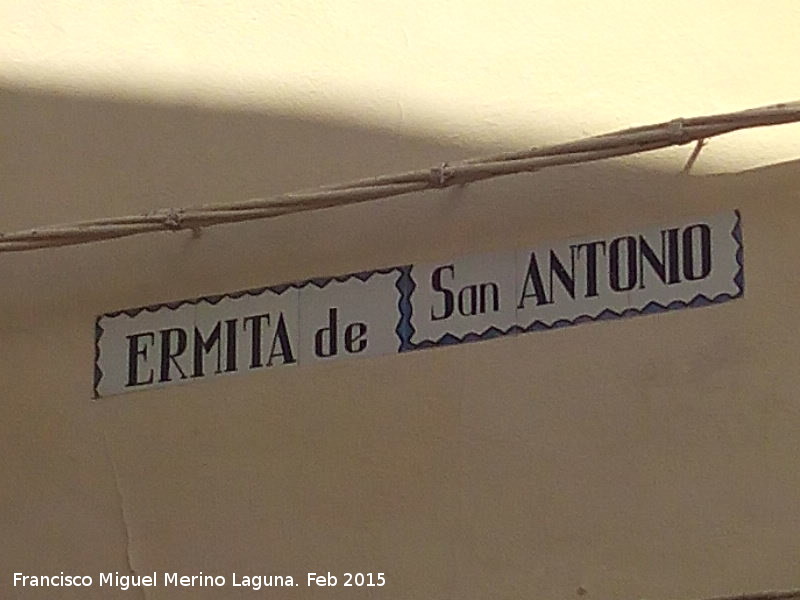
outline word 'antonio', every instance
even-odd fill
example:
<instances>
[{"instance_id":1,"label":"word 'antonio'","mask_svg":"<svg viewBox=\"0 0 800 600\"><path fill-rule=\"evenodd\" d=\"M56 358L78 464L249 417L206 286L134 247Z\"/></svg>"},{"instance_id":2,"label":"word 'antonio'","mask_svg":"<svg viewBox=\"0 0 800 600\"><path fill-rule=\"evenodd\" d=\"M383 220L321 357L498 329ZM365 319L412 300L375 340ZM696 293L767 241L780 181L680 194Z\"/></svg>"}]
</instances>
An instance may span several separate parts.
<instances>
[{"instance_id":1,"label":"word 'antonio'","mask_svg":"<svg viewBox=\"0 0 800 600\"><path fill-rule=\"evenodd\" d=\"M553 248L546 251L531 251L526 258L527 265L520 285L516 308L521 309L553 304L559 299L565 300L598 297L609 293L623 293L656 285L672 285L706 279L712 272L712 242L710 225L698 223L681 228L662 229L656 236L634 235L620 236L609 241L601 240L573 244L561 256ZM433 321L444 320L456 314L466 317L501 311L500 287L496 282L488 281L461 286L452 286L456 276L454 263L435 268L431 275L431 289L441 296L438 305L431 307L430 316Z\"/></svg>"}]
</instances>

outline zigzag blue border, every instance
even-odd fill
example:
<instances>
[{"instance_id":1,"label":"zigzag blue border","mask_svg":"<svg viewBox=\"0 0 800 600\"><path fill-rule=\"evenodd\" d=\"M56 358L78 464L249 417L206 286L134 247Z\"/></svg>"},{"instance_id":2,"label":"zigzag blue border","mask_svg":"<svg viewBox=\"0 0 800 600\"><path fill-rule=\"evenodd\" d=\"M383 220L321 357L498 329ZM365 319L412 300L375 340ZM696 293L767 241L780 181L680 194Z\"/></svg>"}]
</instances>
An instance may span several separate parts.
<instances>
[{"instance_id":1,"label":"zigzag blue border","mask_svg":"<svg viewBox=\"0 0 800 600\"><path fill-rule=\"evenodd\" d=\"M470 332L461 336L448 333L435 340L426 339L419 342L412 342L410 337L402 350L407 351L481 341L511 335L562 328L583 323L661 313L680 309L701 307L724 302L739 298L744 295L744 278L743 245L740 210L734 210L736 218L731 234L737 245L736 260L739 267L733 280L738 290L735 294L722 293L710 298L701 293L688 301L676 300L666 305L653 301L641 308L628 308L619 312L606 308L596 315L583 314L571 319L561 319L549 324L536 320L526 326L514 325L504 330L493 326L481 332ZM411 309L409 308L408 318L412 336L414 332L413 325L410 325ZM416 286L412 281L412 291Z\"/></svg>"},{"instance_id":2,"label":"zigzag blue border","mask_svg":"<svg viewBox=\"0 0 800 600\"><path fill-rule=\"evenodd\" d=\"M100 355L100 348L99 343L104 331L100 324L101 316L98 316L95 321L95 352L94 373L93 394L93 398L96 399L100 398L98 388L103 376L103 372L99 365Z\"/></svg>"},{"instance_id":3,"label":"zigzag blue border","mask_svg":"<svg viewBox=\"0 0 800 600\"><path fill-rule=\"evenodd\" d=\"M396 283L396 287L400 293L400 297L398 302L398 306L400 317L396 328L396 332L400 341L398 351L402 352L414 349L412 345L411 340L415 332L411 319L413 311L413 307L411 303L411 296L416 288L416 284L411 276L412 265L400 266L401 274Z\"/></svg>"},{"instance_id":4,"label":"zigzag blue border","mask_svg":"<svg viewBox=\"0 0 800 600\"><path fill-rule=\"evenodd\" d=\"M505 336L563 328L584 323L633 317L654 314L688 308L694 308L717 304L735 299L743 296L741 291L733 295L724 292L710 299L703 294L699 294L689 301L674 301L666 305L655 302L651 302L642 308L629 308L619 312L609 309L605 309L594 316L586 314L570 319L560 319L550 324L537 320L526 326L513 325L507 329L503 330L493 326L480 333L476 332L470 332L461 337L448 333L435 340L423 340L417 343L409 343L409 350L413 350L486 340Z\"/></svg>"},{"instance_id":5,"label":"zigzag blue border","mask_svg":"<svg viewBox=\"0 0 800 600\"><path fill-rule=\"evenodd\" d=\"M740 297L744 295L744 259L743 240L741 226L741 214L737 208L734 212L736 216L736 220L733 228L731 232L731 235L737 244L736 260L740 268L734 278L734 282L737 286L739 290L738 294L734 297Z\"/></svg>"},{"instance_id":6,"label":"zigzag blue border","mask_svg":"<svg viewBox=\"0 0 800 600\"><path fill-rule=\"evenodd\" d=\"M309 285L322 289L333 281L343 283L354 277L365 283L374 274L388 274L394 271L401 271L403 267L394 266L385 268L351 273L338 276L312 278L289 283L242 290L222 294L203 296L177 301L152 304L146 306L119 310L103 314L99 318L113 318L124 314L130 317L134 317L144 311L151 312L156 312L164 308L175 310L185 305L196 305L204 301L214 305L218 304L221 300L226 298L237 299L246 295L253 296L258 296L268 291L280 295L290 288L301 289Z\"/></svg>"}]
</instances>

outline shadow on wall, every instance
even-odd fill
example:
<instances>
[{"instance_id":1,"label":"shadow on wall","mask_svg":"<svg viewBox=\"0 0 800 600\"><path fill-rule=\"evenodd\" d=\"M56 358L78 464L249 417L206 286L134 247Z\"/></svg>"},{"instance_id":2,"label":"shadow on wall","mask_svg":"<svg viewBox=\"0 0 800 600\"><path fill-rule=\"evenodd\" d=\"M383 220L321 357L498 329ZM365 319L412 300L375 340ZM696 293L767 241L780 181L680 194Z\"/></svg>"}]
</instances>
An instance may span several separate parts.
<instances>
[{"instance_id":1,"label":"shadow on wall","mask_svg":"<svg viewBox=\"0 0 800 600\"><path fill-rule=\"evenodd\" d=\"M666 187L674 194L676 177L633 168L617 160L495 180L459 189L405 196L373 203L208 230L196 241L188 232L149 235L73 248L53 249L4 256L0 264L2 281L25 282L0 291L0 303L9 319L0 328L32 318L41 310L75 312L91 306L96 312L202 294L447 256L509 246L518 239L527 244L536 239L538 232L558 230L563 223L566 235L581 234L588 211L603 233L603 215L626 202L647 203ZM447 145L434 138L410 138L383 131L270 113L73 95L7 88L0 90L4 171L0 190L3 200L1 230L9 231L92 218L133 214L157 209L242 200L378 174L431 166L442 162L494 152L498 149ZM531 132L531 144L546 141L543 132Z\"/></svg>"},{"instance_id":2,"label":"shadow on wall","mask_svg":"<svg viewBox=\"0 0 800 600\"><path fill-rule=\"evenodd\" d=\"M188 232L154 234L84 246L0 255L0 481L9 482L0 498L4 524L0 561L10 573L199 571L292 573L305 582L305 570L391 570L387 598L458 597L569 598L584 583L592 598L670 598L781 586L796 576L797 449L796 278L789 276L797 247L797 163L754 174L696 178L632 168L619 160L492 180L466 187L205 230L196 240ZM571 236L604 235L689 214L704 216L735 208L743 209L748 271L747 298L724 306L578 327L417 353L223 379L91 403L95 316L109 311L299 279L534 245ZM178 206L232 201L482 154L489 150L280 115L6 90L0 92L2 230ZM58 597L109 598L107 589L96 588ZM0 596L12 597L10 578L0 576ZM221 597L210 588L195 597Z\"/></svg>"}]
</instances>

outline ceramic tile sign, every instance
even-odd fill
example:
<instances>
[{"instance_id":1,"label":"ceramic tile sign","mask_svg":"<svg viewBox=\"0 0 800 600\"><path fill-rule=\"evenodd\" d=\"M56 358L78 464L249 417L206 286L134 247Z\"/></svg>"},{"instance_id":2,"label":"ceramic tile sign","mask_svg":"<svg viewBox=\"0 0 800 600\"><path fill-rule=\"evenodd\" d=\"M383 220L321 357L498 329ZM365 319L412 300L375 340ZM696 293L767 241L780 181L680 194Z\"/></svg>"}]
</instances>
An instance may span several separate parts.
<instances>
[{"instance_id":1,"label":"ceramic tile sign","mask_svg":"<svg viewBox=\"0 0 800 600\"><path fill-rule=\"evenodd\" d=\"M709 218L691 219L604 236L583 236L557 242L424 264L399 266L107 313L97 318L94 389L96 398L190 382L357 358L401 353L436 346L463 343L598 320L640 315L723 302L743 296L743 252L739 212L729 211Z\"/></svg>"},{"instance_id":2,"label":"ceramic tile sign","mask_svg":"<svg viewBox=\"0 0 800 600\"><path fill-rule=\"evenodd\" d=\"M396 331L399 293L396 284L402 269L398 267L331 278L325 278L114 312L98 317L96 325L95 397L99 397L214 378L362 356L372 356L397 352L399 345Z\"/></svg>"}]
</instances>

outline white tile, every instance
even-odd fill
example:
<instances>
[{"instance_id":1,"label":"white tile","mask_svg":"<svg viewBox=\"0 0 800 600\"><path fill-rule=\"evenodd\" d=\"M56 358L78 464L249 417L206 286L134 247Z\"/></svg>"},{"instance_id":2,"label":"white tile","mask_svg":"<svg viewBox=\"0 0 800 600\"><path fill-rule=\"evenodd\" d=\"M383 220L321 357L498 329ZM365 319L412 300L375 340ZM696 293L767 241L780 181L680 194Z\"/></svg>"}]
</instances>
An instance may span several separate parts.
<instances>
[{"instance_id":1,"label":"white tile","mask_svg":"<svg viewBox=\"0 0 800 600\"><path fill-rule=\"evenodd\" d=\"M179 383L189 377L190 365L188 347L189 337L194 327L196 307L194 303L173 303L174 308L164 305L154 309L137 309L101 317L98 322L100 334L98 345L99 356L96 365L100 379L95 388L99 397Z\"/></svg>"},{"instance_id":2,"label":"white tile","mask_svg":"<svg viewBox=\"0 0 800 600\"><path fill-rule=\"evenodd\" d=\"M731 234L738 219L733 211L707 218L689 219L660 226L652 226L617 234L577 238L517 252L518 323L523 328L561 324L603 316L626 316L662 310L676 301L686 306L701 295L709 300L728 294L732 298L739 294L739 288L734 279L739 270L737 258L738 243ZM704 265L702 239L712 259Z\"/></svg>"},{"instance_id":3,"label":"white tile","mask_svg":"<svg viewBox=\"0 0 800 600\"><path fill-rule=\"evenodd\" d=\"M338 359L374 356L399 352L400 340L396 332L400 314L398 307L400 296L396 283L401 273L395 269L385 274L375 272L365 282L354 276L342 282L331 280L321 287L314 283L308 283L300 290L300 365L334 361Z\"/></svg>"},{"instance_id":4,"label":"white tile","mask_svg":"<svg viewBox=\"0 0 800 600\"><path fill-rule=\"evenodd\" d=\"M505 333L515 324L516 312L515 305L516 287L514 278L515 252L507 252L470 256L412 267L412 277L416 284L412 299L413 312L411 321L415 331L412 341L416 344L427 342L436 343L443 340L453 340Z\"/></svg>"},{"instance_id":5,"label":"white tile","mask_svg":"<svg viewBox=\"0 0 800 600\"><path fill-rule=\"evenodd\" d=\"M197 308L196 330L201 337L193 341L192 377L214 377L257 372L298 364L299 337L298 316L299 290L288 286L281 293L268 289L252 293L247 292L201 300Z\"/></svg>"}]
</instances>

